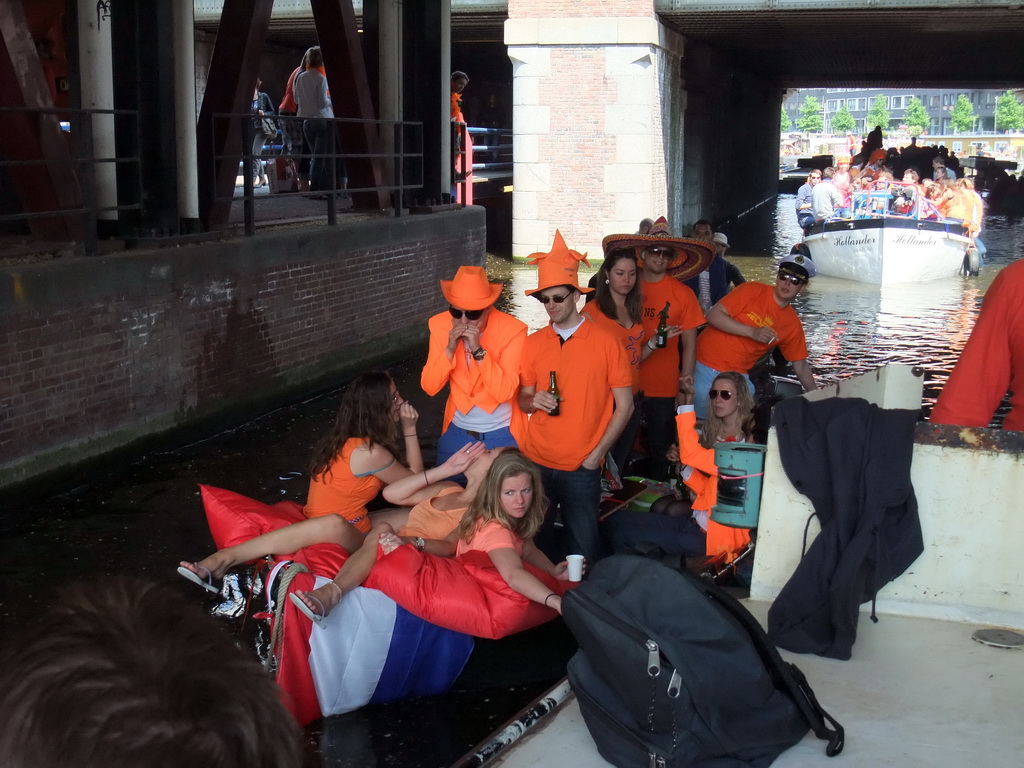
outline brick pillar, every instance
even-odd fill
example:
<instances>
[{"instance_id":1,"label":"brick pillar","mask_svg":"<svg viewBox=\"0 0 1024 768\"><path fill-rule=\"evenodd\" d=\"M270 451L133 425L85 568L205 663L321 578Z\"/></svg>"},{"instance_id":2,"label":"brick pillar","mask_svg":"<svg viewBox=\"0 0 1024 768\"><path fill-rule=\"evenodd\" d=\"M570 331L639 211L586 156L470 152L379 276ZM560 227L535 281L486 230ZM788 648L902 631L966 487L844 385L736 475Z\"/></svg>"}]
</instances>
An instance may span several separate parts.
<instances>
[{"instance_id":1,"label":"brick pillar","mask_svg":"<svg viewBox=\"0 0 1024 768\"><path fill-rule=\"evenodd\" d=\"M609 233L634 232L641 218L667 215L674 227L681 216L682 112L686 105L680 75L683 39L660 24L650 0L510 0L504 38L513 62L514 134L513 255L519 259L535 251L548 251L557 227L570 247L600 258L602 238Z\"/></svg>"}]
</instances>

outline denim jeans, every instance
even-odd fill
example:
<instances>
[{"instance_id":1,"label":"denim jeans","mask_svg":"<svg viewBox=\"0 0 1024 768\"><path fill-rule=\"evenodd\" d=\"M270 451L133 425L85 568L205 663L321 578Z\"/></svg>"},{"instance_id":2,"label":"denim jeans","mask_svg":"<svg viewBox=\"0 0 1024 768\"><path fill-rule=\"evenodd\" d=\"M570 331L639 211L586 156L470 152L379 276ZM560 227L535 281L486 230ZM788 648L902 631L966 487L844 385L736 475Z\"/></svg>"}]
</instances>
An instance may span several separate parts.
<instances>
[{"instance_id":1,"label":"denim jeans","mask_svg":"<svg viewBox=\"0 0 1024 768\"><path fill-rule=\"evenodd\" d=\"M562 561L566 554L582 554L591 565L604 556L606 552L598 529L601 492L600 469L589 470L582 467L572 471L560 470L539 465L544 488L549 504L543 525L536 538L537 546L555 563ZM555 523L559 510L564 527L564 539L556 528Z\"/></svg>"},{"instance_id":2,"label":"denim jeans","mask_svg":"<svg viewBox=\"0 0 1024 768\"><path fill-rule=\"evenodd\" d=\"M335 187L331 178L331 169L335 166L332 158L328 157L334 150L332 139L333 123L325 119L317 118L305 119L303 128L304 136L310 147L310 151L312 155L309 172L310 182L310 191L327 191Z\"/></svg>"},{"instance_id":3,"label":"denim jeans","mask_svg":"<svg viewBox=\"0 0 1024 768\"><path fill-rule=\"evenodd\" d=\"M671 467L666 457L666 453L671 444L676 441L675 416L675 399L671 397L651 397L645 396L641 405L644 422L646 426L648 443L650 453L648 475L653 480L668 480L671 475Z\"/></svg>"},{"instance_id":4,"label":"denim jeans","mask_svg":"<svg viewBox=\"0 0 1024 768\"><path fill-rule=\"evenodd\" d=\"M469 435L465 430L451 423L438 440L436 460L434 465L440 465L458 451L468 444L480 441L479 438ZM517 445L508 427L481 434L482 441L488 449L499 447L516 447ZM465 475L459 474L448 479L466 485Z\"/></svg>"},{"instance_id":5,"label":"denim jeans","mask_svg":"<svg viewBox=\"0 0 1024 768\"><path fill-rule=\"evenodd\" d=\"M666 553L681 553L687 557L699 557L704 555L706 550L706 534L688 517L675 517L643 511L619 510L602 524L603 532L615 552L629 549L639 544L648 543L659 545Z\"/></svg>"}]
</instances>

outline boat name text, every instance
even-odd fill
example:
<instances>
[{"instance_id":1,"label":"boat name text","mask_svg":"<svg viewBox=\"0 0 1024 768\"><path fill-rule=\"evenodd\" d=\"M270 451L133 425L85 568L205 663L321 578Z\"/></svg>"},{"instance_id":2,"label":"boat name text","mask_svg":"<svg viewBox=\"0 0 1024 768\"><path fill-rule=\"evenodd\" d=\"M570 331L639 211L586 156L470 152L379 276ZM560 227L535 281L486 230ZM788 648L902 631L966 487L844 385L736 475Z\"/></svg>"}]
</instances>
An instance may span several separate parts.
<instances>
[{"instance_id":1,"label":"boat name text","mask_svg":"<svg viewBox=\"0 0 1024 768\"><path fill-rule=\"evenodd\" d=\"M924 237L916 235L909 234L905 235L900 235L895 238L893 242L897 245L920 246L929 246L934 244L934 239L930 237Z\"/></svg>"}]
</instances>

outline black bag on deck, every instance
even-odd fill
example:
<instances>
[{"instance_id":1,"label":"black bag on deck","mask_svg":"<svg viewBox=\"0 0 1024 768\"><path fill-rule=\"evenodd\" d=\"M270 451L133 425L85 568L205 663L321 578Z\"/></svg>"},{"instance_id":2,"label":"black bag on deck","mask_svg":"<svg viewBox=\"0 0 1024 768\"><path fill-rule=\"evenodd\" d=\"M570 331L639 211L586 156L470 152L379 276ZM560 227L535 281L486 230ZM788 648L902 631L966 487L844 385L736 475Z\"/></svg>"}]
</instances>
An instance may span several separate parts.
<instances>
[{"instance_id":1,"label":"black bag on deck","mask_svg":"<svg viewBox=\"0 0 1024 768\"><path fill-rule=\"evenodd\" d=\"M581 647L568 665L568 676L585 721L602 757L620 768L762 768L804 737L809 728L828 743L825 753L832 757L843 749L843 728L819 706L804 676L795 665L783 661L750 611L724 590L689 573L638 555L616 555L596 563L583 583L563 597L563 617Z\"/></svg>"}]
</instances>

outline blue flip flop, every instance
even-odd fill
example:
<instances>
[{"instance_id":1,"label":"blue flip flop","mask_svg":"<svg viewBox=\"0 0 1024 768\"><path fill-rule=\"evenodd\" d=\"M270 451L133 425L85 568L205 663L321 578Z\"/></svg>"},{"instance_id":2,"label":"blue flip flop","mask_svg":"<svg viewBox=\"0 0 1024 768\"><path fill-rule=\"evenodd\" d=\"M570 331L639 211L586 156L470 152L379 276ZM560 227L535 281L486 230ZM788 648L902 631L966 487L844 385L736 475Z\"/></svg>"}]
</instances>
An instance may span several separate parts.
<instances>
[{"instance_id":1,"label":"blue flip flop","mask_svg":"<svg viewBox=\"0 0 1024 768\"><path fill-rule=\"evenodd\" d=\"M300 598L294 593L290 593L289 598L294 605L307 617L316 625L322 627L324 626L325 616L323 615L324 609L323 603L317 598L311 595L308 596L320 606L321 613L317 614Z\"/></svg>"},{"instance_id":2,"label":"blue flip flop","mask_svg":"<svg viewBox=\"0 0 1024 768\"><path fill-rule=\"evenodd\" d=\"M189 569L183 566L179 566L176 571L182 576L212 593L218 593L221 591L219 587L215 586L212 581L212 574L210 574L209 569L204 568L207 572L208 576L205 580L196 573ZM192 564L198 568L197 563Z\"/></svg>"}]
</instances>

